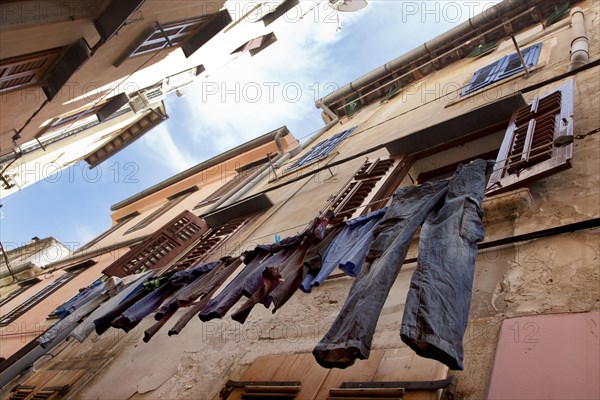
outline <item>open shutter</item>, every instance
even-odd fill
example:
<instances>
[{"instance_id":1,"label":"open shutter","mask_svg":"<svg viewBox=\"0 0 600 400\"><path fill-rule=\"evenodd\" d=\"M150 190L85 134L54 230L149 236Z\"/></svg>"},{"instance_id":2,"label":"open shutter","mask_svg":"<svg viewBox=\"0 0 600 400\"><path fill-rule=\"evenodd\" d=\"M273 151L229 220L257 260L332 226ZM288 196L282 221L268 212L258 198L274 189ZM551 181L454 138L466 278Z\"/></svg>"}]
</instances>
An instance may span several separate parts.
<instances>
[{"instance_id":1,"label":"open shutter","mask_svg":"<svg viewBox=\"0 0 600 400\"><path fill-rule=\"evenodd\" d=\"M233 20L227 9L225 9L210 15L210 20L201 29L197 31L182 45L182 49L186 58L188 58L194 53L231 23Z\"/></svg>"},{"instance_id":2,"label":"open shutter","mask_svg":"<svg viewBox=\"0 0 600 400\"><path fill-rule=\"evenodd\" d=\"M60 53L62 49L53 49L46 51L17 57L0 61L0 92L6 91L37 83L41 78L45 72L54 62Z\"/></svg>"},{"instance_id":3,"label":"open shutter","mask_svg":"<svg viewBox=\"0 0 600 400\"><path fill-rule=\"evenodd\" d=\"M249 218L242 218L231 221L220 227L210 229L194 247L184 256L171 267L171 269L182 270L197 264L201 261L213 250L218 246L225 243L232 235L239 231L240 228L245 225Z\"/></svg>"},{"instance_id":4,"label":"open shutter","mask_svg":"<svg viewBox=\"0 0 600 400\"><path fill-rule=\"evenodd\" d=\"M335 224L342 221L346 218L351 218L356 215L360 215L364 210L360 209L360 206L370 199L375 197L371 195L377 192L373 190L379 186L380 181L386 176L396 162L394 159L377 159L375 160L366 160L346 186L340 190L328 208L333 208L335 217L330 223Z\"/></svg>"},{"instance_id":5,"label":"open shutter","mask_svg":"<svg viewBox=\"0 0 600 400\"><path fill-rule=\"evenodd\" d=\"M96 28L103 42L110 40L126 23L129 18L141 7L145 0L113 0L110 3L102 13L94 22Z\"/></svg>"},{"instance_id":6,"label":"open shutter","mask_svg":"<svg viewBox=\"0 0 600 400\"><path fill-rule=\"evenodd\" d=\"M531 104L516 111L513 116L509 125L496 162L495 170L490 179L488 187L488 194L503 192L571 167L573 148L572 138L573 134L573 115L574 81L572 80L556 91L542 97L536 97Z\"/></svg>"},{"instance_id":7,"label":"open shutter","mask_svg":"<svg viewBox=\"0 0 600 400\"><path fill-rule=\"evenodd\" d=\"M159 269L164 267L178 255L203 235L208 229L207 224L202 220L187 210L180 214L143 242L136 246L105 269L104 268L103 273L109 276L123 277L127 275L138 273L150 269Z\"/></svg>"},{"instance_id":8,"label":"open shutter","mask_svg":"<svg viewBox=\"0 0 600 400\"><path fill-rule=\"evenodd\" d=\"M91 51L85 39L81 38L70 46L56 63L53 68L49 71L46 81L42 88L48 100L52 100L59 92L64 85L71 77L91 56Z\"/></svg>"},{"instance_id":9,"label":"open shutter","mask_svg":"<svg viewBox=\"0 0 600 400\"><path fill-rule=\"evenodd\" d=\"M300 3L299 0L286 0L278 6L275 10L265 15L257 21L262 21L266 27L284 15L289 11Z\"/></svg>"}]
</instances>

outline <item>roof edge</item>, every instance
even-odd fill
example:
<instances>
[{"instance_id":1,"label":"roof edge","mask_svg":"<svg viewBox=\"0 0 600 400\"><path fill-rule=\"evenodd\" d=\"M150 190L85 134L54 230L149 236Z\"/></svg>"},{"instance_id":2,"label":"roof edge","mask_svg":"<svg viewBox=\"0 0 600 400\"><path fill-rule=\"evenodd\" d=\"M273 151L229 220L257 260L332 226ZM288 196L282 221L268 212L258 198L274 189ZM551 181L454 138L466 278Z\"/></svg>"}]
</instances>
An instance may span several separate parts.
<instances>
[{"instance_id":1,"label":"roof edge","mask_svg":"<svg viewBox=\"0 0 600 400\"><path fill-rule=\"evenodd\" d=\"M111 211L117 211L131 204L168 187L200 172L206 170L224 162L238 155L268 143L274 140L276 135L281 129L285 129L287 134L291 134L285 125L263 135L242 144L196 165L142 191L126 199L111 206Z\"/></svg>"}]
</instances>

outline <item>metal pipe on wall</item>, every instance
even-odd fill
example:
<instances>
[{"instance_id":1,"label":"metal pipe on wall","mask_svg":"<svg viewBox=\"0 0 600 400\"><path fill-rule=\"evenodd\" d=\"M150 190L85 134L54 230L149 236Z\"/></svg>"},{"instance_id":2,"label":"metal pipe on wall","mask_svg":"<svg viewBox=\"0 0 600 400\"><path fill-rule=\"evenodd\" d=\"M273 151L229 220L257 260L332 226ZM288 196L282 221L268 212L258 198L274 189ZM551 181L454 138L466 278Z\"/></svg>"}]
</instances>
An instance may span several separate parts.
<instances>
[{"instance_id":1,"label":"metal pipe on wall","mask_svg":"<svg viewBox=\"0 0 600 400\"><path fill-rule=\"evenodd\" d=\"M572 35L570 63L568 71L571 71L582 66L587 64L589 61L589 41L586 33L584 13L580 7L574 7L570 13L571 17Z\"/></svg>"}]
</instances>

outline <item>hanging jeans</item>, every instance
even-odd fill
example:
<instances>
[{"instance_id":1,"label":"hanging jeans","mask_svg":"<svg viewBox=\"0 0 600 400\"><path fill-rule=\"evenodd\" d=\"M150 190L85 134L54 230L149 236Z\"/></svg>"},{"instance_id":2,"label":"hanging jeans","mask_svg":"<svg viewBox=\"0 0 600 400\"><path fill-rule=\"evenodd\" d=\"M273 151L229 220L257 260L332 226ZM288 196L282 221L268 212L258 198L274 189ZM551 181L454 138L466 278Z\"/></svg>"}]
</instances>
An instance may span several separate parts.
<instances>
[{"instance_id":1,"label":"hanging jeans","mask_svg":"<svg viewBox=\"0 0 600 400\"><path fill-rule=\"evenodd\" d=\"M372 339L381 310L401 268L416 229L423 224L420 236L418 265L410 286L401 327L401 338L419 355L441 361L452 369L462 370L463 351L462 342L469 312L477 242L483 239L482 206L487 171L491 171L493 164L479 159L470 164L459 166L451 179L398 188L389 208L374 233L375 238L368 252L365 264L351 288L343 307L330 329L312 352L318 363L327 368L345 368L353 364L356 359L368 359Z\"/></svg>"}]
</instances>

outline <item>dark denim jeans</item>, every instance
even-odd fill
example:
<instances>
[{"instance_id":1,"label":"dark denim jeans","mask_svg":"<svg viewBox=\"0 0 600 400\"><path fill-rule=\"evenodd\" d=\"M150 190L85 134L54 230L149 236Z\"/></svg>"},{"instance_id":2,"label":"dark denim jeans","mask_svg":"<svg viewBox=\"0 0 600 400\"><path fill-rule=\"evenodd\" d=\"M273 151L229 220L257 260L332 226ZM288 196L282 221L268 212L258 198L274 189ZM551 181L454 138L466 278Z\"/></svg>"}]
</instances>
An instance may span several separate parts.
<instances>
[{"instance_id":1,"label":"dark denim jeans","mask_svg":"<svg viewBox=\"0 0 600 400\"><path fill-rule=\"evenodd\" d=\"M313 352L318 363L327 368L335 367L344 368L352 365L357 358L365 360L369 356L372 339L380 313L404 261L412 238L419 226L423 225L420 236L418 265L410 286L401 328L401 337L418 355L442 361L452 369L462 369L462 342L469 312L474 267L478 241L483 240L482 204L487 172L493 164L482 160L477 160L470 164L459 166L452 179L399 188L388 210L374 233L375 238L370 248L364 267L355 281L338 316L324 338L318 343Z\"/></svg>"}]
</instances>

